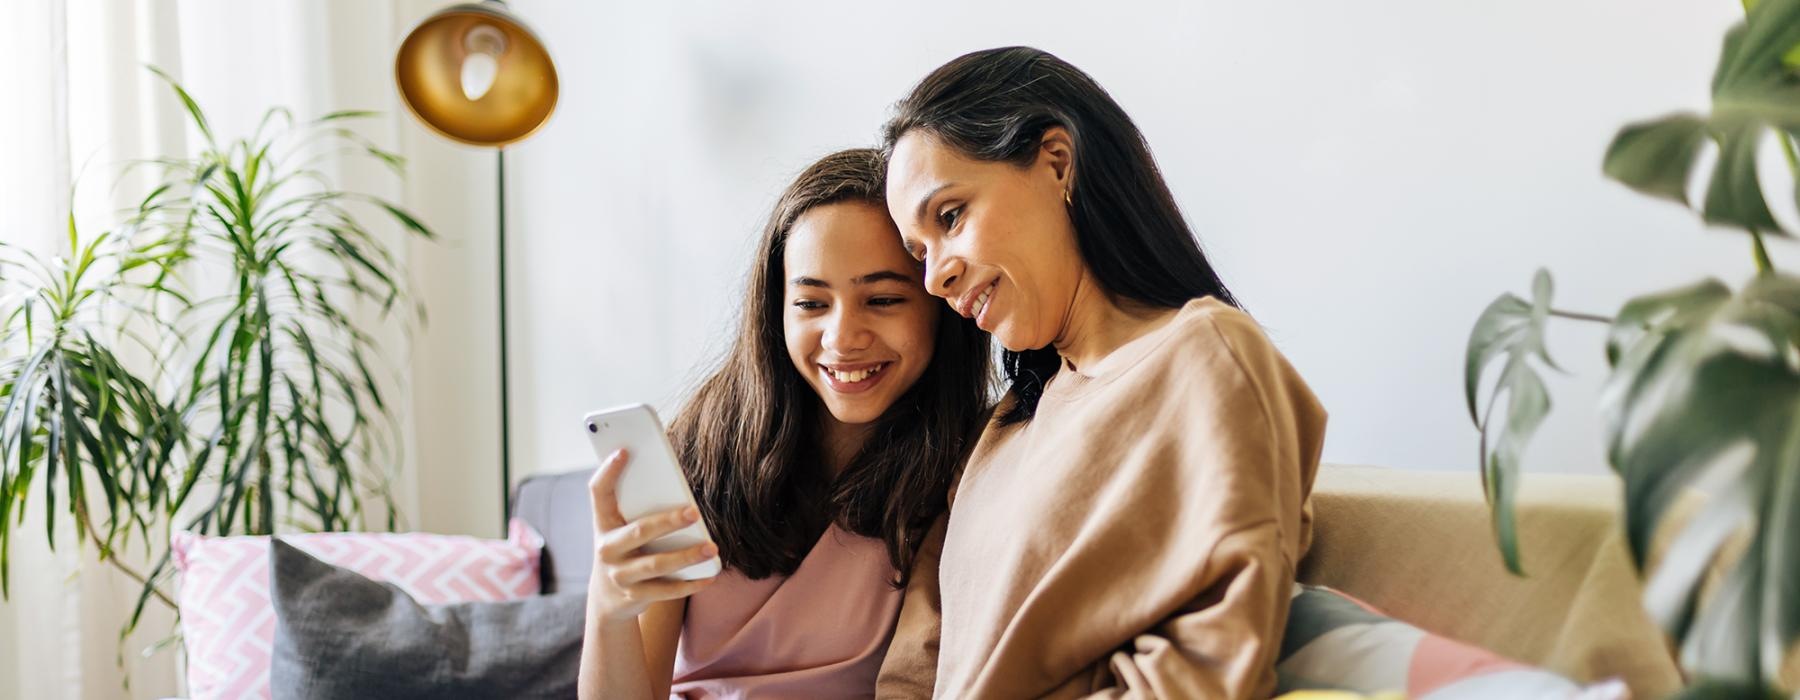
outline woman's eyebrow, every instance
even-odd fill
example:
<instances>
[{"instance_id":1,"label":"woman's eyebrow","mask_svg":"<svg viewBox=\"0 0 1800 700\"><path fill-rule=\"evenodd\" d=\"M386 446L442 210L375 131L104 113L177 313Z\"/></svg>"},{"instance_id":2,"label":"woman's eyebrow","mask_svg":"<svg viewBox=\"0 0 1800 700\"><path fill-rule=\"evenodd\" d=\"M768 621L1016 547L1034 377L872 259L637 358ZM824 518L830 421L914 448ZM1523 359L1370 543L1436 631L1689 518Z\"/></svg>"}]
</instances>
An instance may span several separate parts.
<instances>
[{"instance_id":1,"label":"woman's eyebrow","mask_svg":"<svg viewBox=\"0 0 1800 700\"><path fill-rule=\"evenodd\" d=\"M927 220L927 209L932 199L939 193L946 189L955 185L956 183L942 183L928 192L920 199L917 205L915 215L915 222L922 223Z\"/></svg>"}]
</instances>

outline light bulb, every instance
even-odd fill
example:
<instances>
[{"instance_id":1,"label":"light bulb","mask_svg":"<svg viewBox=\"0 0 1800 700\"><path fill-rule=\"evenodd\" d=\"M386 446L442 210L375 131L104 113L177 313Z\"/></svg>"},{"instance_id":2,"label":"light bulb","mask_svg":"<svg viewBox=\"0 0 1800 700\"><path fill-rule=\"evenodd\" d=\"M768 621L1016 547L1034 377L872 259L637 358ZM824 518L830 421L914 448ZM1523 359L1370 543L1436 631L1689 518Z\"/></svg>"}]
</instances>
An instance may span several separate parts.
<instances>
[{"instance_id":1,"label":"light bulb","mask_svg":"<svg viewBox=\"0 0 1800 700\"><path fill-rule=\"evenodd\" d=\"M488 24L480 24L470 29L463 40L466 53L461 66L461 88L464 95L470 101L480 100L492 89L498 74L498 60L506 48L505 35L498 29Z\"/></svg>"},{"instance_id":2,"label":"light bulb","mask_svg":"<svg viewBox=\"0 0 1800 700\"><path fill-rule=\"evenodd\" d=\"M465 57L461 69L461 88L466 98L471 101L478 101L493 87L497 74L498 64L494 57L486 54L470 54Z\"/></svg>"}]
</instances>

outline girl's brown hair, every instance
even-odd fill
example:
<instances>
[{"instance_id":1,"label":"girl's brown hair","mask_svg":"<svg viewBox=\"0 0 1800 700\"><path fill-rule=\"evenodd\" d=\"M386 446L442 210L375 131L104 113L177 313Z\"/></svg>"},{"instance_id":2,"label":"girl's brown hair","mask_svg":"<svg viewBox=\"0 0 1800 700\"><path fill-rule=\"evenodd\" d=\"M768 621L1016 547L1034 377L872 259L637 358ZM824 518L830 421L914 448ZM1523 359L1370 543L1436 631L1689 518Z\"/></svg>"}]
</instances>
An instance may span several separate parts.
<instances>
[{"instance_id":1,"label":"girl's brown hair","mask_svg":"<svg viewBox=\"0 0 1800 700\"><path fill-rule=\"evenodd\" d=\"M853 533L883 540L903 587L922 537L946 507L947 489L986 413L990 362L988 339L966 319L940 309L932 360L915 384L873 424L868 441L836 479L828 479L819 447L822 403L787 356L783 334L784 247L796 219L817 206L855 201L884 208L883 157L874 149L853 149L827 155L805 170L783 193L762 232L734 340L720 366L704 379L671 425L672 440L724 564L752 579L793 573L831 522Z\"/></svg>"}]
</instances>

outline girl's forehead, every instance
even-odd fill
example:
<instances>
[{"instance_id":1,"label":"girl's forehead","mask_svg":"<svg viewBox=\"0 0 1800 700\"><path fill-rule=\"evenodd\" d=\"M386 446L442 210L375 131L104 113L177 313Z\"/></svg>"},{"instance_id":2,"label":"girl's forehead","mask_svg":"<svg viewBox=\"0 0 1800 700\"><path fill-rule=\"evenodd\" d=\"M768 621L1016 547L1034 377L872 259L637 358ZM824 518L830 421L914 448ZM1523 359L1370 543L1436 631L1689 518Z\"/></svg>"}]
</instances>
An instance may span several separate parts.
<instances>
[{"instance_id":1,"label":"girl's forehead","mask_svg":"<svg viewBox=\"0 0 1800 700\"><path fill-rule=\"evenodd\" d=\"M898 233L885 211L873 204L859 202L828 205L813 209L800 217L790 232L784 251L784 267L789 278L803 276L823 280L834 284L867 283L893 281L895 277L916 281L921 277L922 269L903 247Z\"/></svg>"}]
</instances>

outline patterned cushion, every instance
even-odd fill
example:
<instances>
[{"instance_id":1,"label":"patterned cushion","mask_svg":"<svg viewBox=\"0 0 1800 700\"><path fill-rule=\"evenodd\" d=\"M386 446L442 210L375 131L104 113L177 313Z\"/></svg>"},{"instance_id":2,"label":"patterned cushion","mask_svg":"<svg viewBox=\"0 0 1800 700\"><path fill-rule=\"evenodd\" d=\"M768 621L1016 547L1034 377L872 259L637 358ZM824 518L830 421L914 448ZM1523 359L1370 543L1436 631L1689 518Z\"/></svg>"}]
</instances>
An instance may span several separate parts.
<instances>
[{"instance_id":1,"label":"patterned cushion","mask_svg":"<svg viewBox=\"0 0 1800 700\"><path fill-rule=\"evenodd\" d=\"M269 586L269 537L207 537L179 531L172 536L173 559L182 576L177 596L188 663L187 683L192 700L223 698L270 698L271 654L276 622ZM423 604L509 600L536 595L540 589L538 568L542 539L520 520L512 521L507 540L484 540L470 537L421 534L338 533L283 535L283 540L328 563L351 570L374 579L394 583Z\"/></svg>"},{"instance_id":2,"label":"patterned cushion","mask_svg":"<svg viewBox=\"0 0 1800 700\"><path fill-rule=\"evenodd\" d=\"M1304 689L1332 689L1366 693L1398 692L1420 700L1460 699L1469 700L1524 698L1607 700L1630 697L1622 681L1609 681L1584 687L1558 675L1500 657L1477 647L1436 635L1392 618L1360 601L1329 588L1296 584L1277 669L1280 692Z\"/></svg>"}]
</instances>

